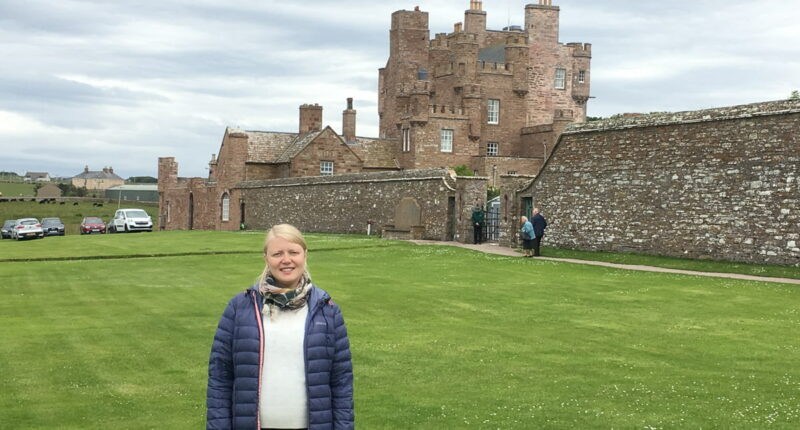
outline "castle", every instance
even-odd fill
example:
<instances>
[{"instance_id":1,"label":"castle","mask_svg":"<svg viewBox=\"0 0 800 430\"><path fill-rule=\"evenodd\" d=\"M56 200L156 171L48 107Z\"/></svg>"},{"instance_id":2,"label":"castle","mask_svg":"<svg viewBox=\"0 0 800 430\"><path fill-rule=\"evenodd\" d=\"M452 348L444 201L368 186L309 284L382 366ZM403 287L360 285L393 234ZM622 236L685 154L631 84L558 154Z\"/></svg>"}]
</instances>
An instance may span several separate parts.
<instances>
[{"instance_id":1,"label":"castle","mask_svg":"<svg viewBox=\"0 0 800 430\"><path fill-rule=\"evenodd\" d=\"M379 71L379 108L381 137L399 139L398 165L404 169L467 165L477 175L488 176L493 185L498 174L536 174L552 148L557 138L568 123L585 121L590 87L591 44L577 43L560 44L559 39L559 7L546 0L525 6L524 27L510 26L499 31L486 29L486 16L480 0L472 0L462 23L456 23L453 32L437 34L429 40L428 13L418 10L393 12L390 33L390 54L386 66Z\"/></svg>"},{"instance_id":2,"label":"castle","mask_svg":"<svg viewBox=\"0 0 800 430\"><path fill-rule=\"evenodd\" d=\"M178 178L178 164L173 157L159 158L159 185L162 229L236 229L246 220L240 186L242 182L316 176L468 166L478 176L489 176L493 186L502 174L536 174L566 124L584 121L589 89L590 44L558 43L559 8L547 0L525 7L525 27L514 26L501 30L488 30L481 1L472 0L463 23L456 24L453 32L429 39L428 12L400 10L392 14L389 60L379 71L380 138L356 137L356 112L350 98L343 113L341 134L323 125L321 105L303 104L299 109L299 126L296 133L226 129L218 153L211 156L208 178Z\"/></svg>"}]
</instances>

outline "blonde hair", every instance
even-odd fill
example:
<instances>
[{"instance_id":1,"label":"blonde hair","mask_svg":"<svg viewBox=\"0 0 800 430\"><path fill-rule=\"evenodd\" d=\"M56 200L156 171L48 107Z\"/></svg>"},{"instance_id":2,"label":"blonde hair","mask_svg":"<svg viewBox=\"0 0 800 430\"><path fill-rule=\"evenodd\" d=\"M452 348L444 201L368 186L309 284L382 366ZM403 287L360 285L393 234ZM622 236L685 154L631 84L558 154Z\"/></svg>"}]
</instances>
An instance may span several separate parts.
<instances>
[{"instance_id":1,"label":"blonde hair","mask_svg":"<svg viewBox=\"0 0 800 430\"><path fill-rule=\"evenodd\" d=\"M520 218L522 222L527 222L528 220L529 219L525 216L521 216L521 218Z\"/></svg>"},{"instance_id":2,"label":"blonde hair","mask_svg":"<svg viewBox=\"0 0 800 430\"><path fill-rule=\"evenodd\" d=\"M271 240L275 238L282 238L292 243L300 245L305 252L308 251L306 242L301 232L295 227L289 224L278 224L269 229L266 234L263 249L265 256L266 254L268 245ZM257 280L257 285L263 284L269 274L269 267L266 263L265 266ZM308 269L308 263L306 259L304 274L306 278L310 279L310 273Z\"/></svg>"}]
</instances>

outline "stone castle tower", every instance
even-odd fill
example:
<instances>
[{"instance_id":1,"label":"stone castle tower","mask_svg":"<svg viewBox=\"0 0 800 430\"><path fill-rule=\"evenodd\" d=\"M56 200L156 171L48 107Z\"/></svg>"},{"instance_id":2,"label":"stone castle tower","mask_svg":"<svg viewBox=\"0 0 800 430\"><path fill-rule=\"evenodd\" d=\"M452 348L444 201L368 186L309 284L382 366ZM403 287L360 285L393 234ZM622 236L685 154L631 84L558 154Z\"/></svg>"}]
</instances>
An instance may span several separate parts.
<instances>
[{"instance_id":1,"label":"stone castle tower","mask_svg":"<svg viewBox=\"0 0 800 430\"><path fill-rule=\"evenodd\" d=\"M379 70L379 108L381 137L398 139L400 147L398 162L402 168L411 169L466 165L479 175L494 176L507 173L536 174L556 139L568 123L585 121L589 89L591 44L559 42L559 7L546 0L525 6L524 27L512 26L499 30L487 30L486 12L482 10L482 1L472 0L462 23L456 23L453 32L436 34L432 40L429 36L428 13L418 10L393 12L390 33L390 53L386 66Z\"/></svg>"}]
</instances>

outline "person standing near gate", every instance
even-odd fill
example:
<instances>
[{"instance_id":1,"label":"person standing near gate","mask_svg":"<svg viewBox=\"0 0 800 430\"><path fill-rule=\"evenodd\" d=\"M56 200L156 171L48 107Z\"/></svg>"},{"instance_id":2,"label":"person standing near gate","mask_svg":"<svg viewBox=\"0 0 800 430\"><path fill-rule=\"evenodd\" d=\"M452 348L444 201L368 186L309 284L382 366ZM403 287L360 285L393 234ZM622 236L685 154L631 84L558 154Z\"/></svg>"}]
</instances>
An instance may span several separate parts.
<instances>
[{"instance_id":1,"label":"person standing near gate","mask_svg":"<svg viewBox=\"0 0 800 430\"><path fill-rule=\"evenodd\" d=\"M482 242L484 219L485 215L482 207L478 204L476 204L473 210L471 219L472 219L474 235L474 244L481 244Z\"/></svg>"},{"instance_id":2,"label":"person standing near gate","mask_svg":"<svg viewBox=\"0 0 800 430\"><path fill-rule=\"evenodd\" d=\"M533 244L533 257L540 256L540 249L541 241L544 235L544 231L547 226L547 222L544 217L540 214L540 210L537 208L533 208L533 215L531 219L531 223L533 228L534 235Z\"/></svg>"}]
</instances>

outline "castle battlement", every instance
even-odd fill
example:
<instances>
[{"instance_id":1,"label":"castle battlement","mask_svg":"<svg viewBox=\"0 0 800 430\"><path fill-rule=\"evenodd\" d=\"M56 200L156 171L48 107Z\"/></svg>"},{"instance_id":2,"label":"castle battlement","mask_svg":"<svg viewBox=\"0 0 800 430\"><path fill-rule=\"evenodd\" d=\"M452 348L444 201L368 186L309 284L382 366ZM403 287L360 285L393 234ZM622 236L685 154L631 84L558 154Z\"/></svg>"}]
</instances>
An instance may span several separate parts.
<instances>
[{"instance_id":1,"label":"castle battlement","mask_svg":"<svg viewBox=\"0 0 800 430\"><path fill-rule=\"evenodd\" d=\"M430 49L449 49L449 41L447 38L447 33L437 33L434 38L430 41L429 45Z\"/></svg>"},{"instance_id":2,"label":"castle battlement","mask_svg":"<svg viewBox=\"0 0 800 430\"><path fill-rule=\"evenodd\" d=\"M429 114L445 114L460 115L464 115L464 111L463 107L459 106L447 105L442 105L431 104L429 107Z\"/></svg>"},{"instance_id":3,"label":"castle battlement","mask_svg":"<svg viewBox=\"0 0 800 430\"><path fill-rule=\"evenodd\" d=\"M589 43L572 42L565 44L573 49L573 57L587 57L591 58L591 44Z\"/></svg>"},{"instance_id":4,"label":"castle battlement","mask_svg":"<svg viewBox=\"0 0 800 430\"><path fill-rule=\"evenodd\" d=\"M449 40L456 44L477 44L478 42L477 34L472 33L458 32L453 32L447 36Z\"/></svg>"},{"instance_id":5,"label":"castle battlement","mask_svg":"<svg viewBox=\"0 0 800 430\"><path fill-rule=\"evenodd\" d=\"M511 63L487 62L485 61L479 61L477 64L477 68L478 72L485 73L495 73L507 75L511 75L513 68L513 64Z\"/></svg>"},{"instance_id":6,"label":"castle battlement","mask_svg":"<svg viewBox=\"0 0 800 430\"><path fill-rule=\"evenodd\" d=\"M423 94L428 94L430 90L430 83L427 81L423 81L420 80L406 83L402 83L398 85L398 91L400 95Z\"/></svg>"}]
</instances>

